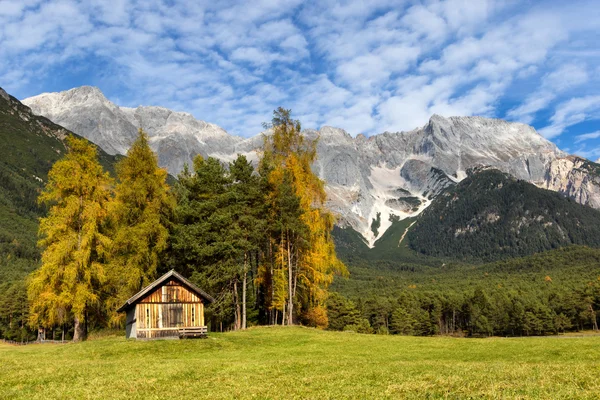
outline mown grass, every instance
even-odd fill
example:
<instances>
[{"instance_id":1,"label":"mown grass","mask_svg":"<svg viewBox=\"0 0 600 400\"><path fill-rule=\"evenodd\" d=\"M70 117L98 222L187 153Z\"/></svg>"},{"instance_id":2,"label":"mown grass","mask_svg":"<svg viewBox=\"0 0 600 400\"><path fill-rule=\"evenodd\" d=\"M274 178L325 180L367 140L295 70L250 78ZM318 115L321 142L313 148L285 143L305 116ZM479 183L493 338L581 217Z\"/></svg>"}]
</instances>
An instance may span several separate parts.
<instances>
[{"instance_id":1,"label":"mown grass","mask_svg":"<svg viewBox=\"0 0 600 400\"><path fill-rule=\"evenodd\" d=\"M318 331L312 328L252 328L245 332L213 334L206 340L127 341L120 337L101 338L78 344L14 346L0 344L0 398L48 399L53 398L142 398L146 399L185 398L223 399L248 398L374 399L379 398L436 399L455 398L596 399L600 390L600 337L574 337L462 339L458 338L380 336Z\"/></svg>"}]
</instances>

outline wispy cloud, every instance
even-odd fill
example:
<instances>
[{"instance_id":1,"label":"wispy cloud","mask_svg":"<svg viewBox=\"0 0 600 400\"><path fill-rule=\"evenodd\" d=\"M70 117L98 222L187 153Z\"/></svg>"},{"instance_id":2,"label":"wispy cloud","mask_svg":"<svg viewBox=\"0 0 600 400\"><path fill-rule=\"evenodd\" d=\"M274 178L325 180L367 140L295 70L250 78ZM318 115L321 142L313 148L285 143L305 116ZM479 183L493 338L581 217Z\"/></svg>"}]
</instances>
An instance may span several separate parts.
<instances>
[{"instance_id":1,"label":"wispy cloud","mask_svg":"<svg viewBox=\"0 0 600 400\"><path fill-rule=\"evenodd\" d=\"M425 124L432 113L447 115L480 115L504 117L537 125L546 137L557 137L574 125L598 118L600 48L593 38L599 27L600 4L592 1L573 4L554 1L525 3L512 0L449 1L363 0L304 2L297 0L261 0L250 3L230 0L219 2L174 0L167 3L159 0L77 1L3 0L0 9L0 85L19 97L86 84L99 85L108 97L127 106L154 104L191 112L198 118L213 122L238 135L254 135L276 106L283 105L293 109L307 127L339 126L354 134L406 130Z\"/></svg>"},{"instance_id":2,"label":"wispy cloud","mask_svg":"<svg viewBox=\"0 0 600 400\"><path fill-rule=\"evenodd\" d=\"M550 119L551 124L540 130L540 133L547 138L552 138L558 136L568 127L591 119L600 119L600 94L594 96L590 96L575 98L569 100L558 105L555 112Z\"/></svg>"},{"instance_id":3,"label":"wispy cloud","mask_svg":"<svg viewBox=\"0 0 600 400\"><path fill-rule=\"evenodd\" d=\"M581 143L581 142L600 138L600 131L596 131L594 132L585 134L577 135L575 138L575 143Z\"/></svg>"},{"instance_id":4,"label":"wispy cloud","mask_svg":"<svg viewBox=\"0 0 600 400\"><path fill-rule=\"evenodd\" d=\"M570 89L575 88L587 82L589 78L588 73L584 66L572 64L559 65L559 68L543 77L540 89L535 91L527 97L523 103L517 107L510 110L507 114L508 117L528 124L533 121L537 112L544 109L554 100L564 92Z\"/></svg>"},{"instance_id":5,"label":"wispy cloud","mask_svg":"<svg viewBox=\"0 0 600 400\"><path fill-rule=\"evenodd\" d=\"M581 157L589 159L589 160L599 162L600 160L600 146L596 147L590 148L584 147L580 147L573 153Z\"/></svg>"}]
</instances>

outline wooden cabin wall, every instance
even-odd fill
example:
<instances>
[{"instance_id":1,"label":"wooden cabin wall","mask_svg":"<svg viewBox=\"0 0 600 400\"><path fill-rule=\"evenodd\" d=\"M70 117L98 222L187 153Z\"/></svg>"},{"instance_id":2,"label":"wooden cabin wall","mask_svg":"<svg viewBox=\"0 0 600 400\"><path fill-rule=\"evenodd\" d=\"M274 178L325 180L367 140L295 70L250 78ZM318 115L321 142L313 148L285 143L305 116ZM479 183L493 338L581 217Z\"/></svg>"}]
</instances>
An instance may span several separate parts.
<instances>
[{"instance_id":1,"label":"wooden cabin wall","mask_svg":"<svg viewBox=\"0 0 600 400\"><path fill-rule=\"evenodd\" d=\"M178 327L194 327L205 326L204 315L204 307L202 298L191 292L176 281L170 281L165 285L161 286L141 300L136 306L136 332L138 338L152 338L178 336Z\"/></svg>"},{"instance_id":2,"label":"wooden cabin wall","mask_svg":"<svg viewBox=\"0 0 600 400\"><path fill-rule=\"evenodd\" d=\"M176 328L180 326L190 327L205 326L204 315L204 307L202 303L179 303L165 304L139 303L136 305L137 325L137 330L142 329L151 329Z\"/></svg>"}]
</instances>

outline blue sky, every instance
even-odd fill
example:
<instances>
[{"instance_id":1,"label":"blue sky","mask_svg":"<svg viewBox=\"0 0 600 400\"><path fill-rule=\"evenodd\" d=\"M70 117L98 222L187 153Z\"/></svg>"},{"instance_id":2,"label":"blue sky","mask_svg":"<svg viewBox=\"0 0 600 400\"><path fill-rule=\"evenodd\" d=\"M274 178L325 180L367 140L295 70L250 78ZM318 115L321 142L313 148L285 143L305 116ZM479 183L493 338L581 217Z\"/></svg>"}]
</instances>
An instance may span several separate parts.
<instances>
[{"instance_id":1,"label":"blue sky","mask_svg":"<svg viewBox=\"0 0 600 400\"><path fill-rule=\"evenodd\" d=\"M236 135L251 136L259 132L274 108L281 105L291 109L307 128L328 125L344 128L353 135L408 130L424 125L433 113L444 115L481 115L529 123L565 150L596 160L600 157L600 1L529 1L459 0L437 1L262 1L138 1L110 0L70 1L0 0L0 86L18 98L85 85L98 86L109 99L122 106L159 105L192 113L196 118L216 123Z\"/></svg>"}]
</instances>

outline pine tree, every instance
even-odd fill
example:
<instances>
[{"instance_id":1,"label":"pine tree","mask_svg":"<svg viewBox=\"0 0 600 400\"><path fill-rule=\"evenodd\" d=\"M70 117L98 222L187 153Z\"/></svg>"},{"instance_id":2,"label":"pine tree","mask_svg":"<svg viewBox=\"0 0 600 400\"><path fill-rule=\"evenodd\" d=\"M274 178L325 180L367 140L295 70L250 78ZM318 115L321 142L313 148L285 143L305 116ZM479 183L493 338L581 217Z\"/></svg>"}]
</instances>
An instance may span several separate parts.
<instances>
[{"instance_id":1,"label":"pine tree","mask_svg":"<svg viewBox=\"0 0 600 400\"><path fill-rule=\"evenodd\" d=\"M114 241L111 258L111 287L114 292L109 298L108 308L111 313L128 298L156 279L156 273L161 254L166 250L169 236L169 225L173 215L175 201L166 182L167 170L159 168L157 157L149 146L147 135L140 129L136 140L128 151L127 156L116 165L118 184L115 191L116 196L111 211L115 228ZM118 315L113 315L113 319L118 319Z\"/></svg>"},{"instance_id":2,"label":"pine tree","mask_svg":"<svg viewBox=\"0 0 600 400\"><path fill-rule=\"evenodd\" d=\"M30 324L34 327L49 327L67 322L72 316L74 320L74 341L83 340L86 334L85 326L87 313L90 308L99 306L100 300L99 291L106 278L105 260L111 245L111 239L105 235L104 229L107 219L107 205L111 197L111 180L98 161L96 147L83 139L67 138L68 152L65 157L55 163L48 175L48 182L39 198L39 202L51 205L48 216L40 220L40 245L44 248L41 267L34 272L29 284L28 291L30 302Z\"/></svg>"}]
</instances>

